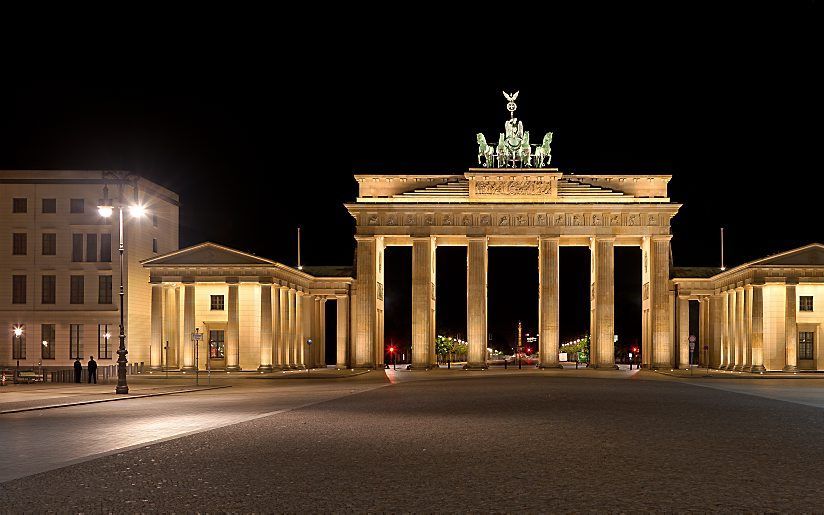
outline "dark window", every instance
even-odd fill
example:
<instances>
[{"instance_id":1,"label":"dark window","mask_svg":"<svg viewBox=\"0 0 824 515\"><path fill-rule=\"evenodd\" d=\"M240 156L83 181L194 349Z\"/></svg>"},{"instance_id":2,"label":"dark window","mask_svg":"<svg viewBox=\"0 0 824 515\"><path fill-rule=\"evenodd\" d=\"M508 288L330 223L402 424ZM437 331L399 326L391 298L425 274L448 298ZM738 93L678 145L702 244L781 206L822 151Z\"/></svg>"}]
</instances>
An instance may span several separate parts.
<instances>
[{"instance_id":1,"label":"dark window","mask_svg":"<svg viewBox=\"0 0 824 515\"><path fill-rule=\"evenodd\" d=\"M86 261L91 262L97 261L97 234L86 234Z\"/></svg>"},{"instance_id":2,"label":"dark window","mask_svg":"<svg viewBox=\"0 0 824 515\"><path fill-rule=\"evenodd\" d=\"M157 214L152 214L152 221L153 227L158 227L158 218Z\"/></svg>"},{"instance_id":3,"label":"dark window","mask_svg":"<svg viewBox=\"0 0 824 515\"><path fill-rule=\"evenodd\" d=\"M813 359L813 352L814 332L798 332L798 359L809 360Z\"/></svg>"},{"instance_id":4,"label":"dark window","mask_svg":"<svg viewBox=\"0 0 824 515\"><path fill-rule=\"evenodd\" d=\"M42 255L56 255L56 233L42 233Z\"/></svg>"},{"instance_id":5,"label":"dark window","mask_svg":"<svg viewBox=\"0 0 824 515\"><path fill-rule=\"evenodd\" d=\"M84 199L70 199L70 213L75 213L80 214L84 213Z\"/></svg>"},{"instance_id":6,"label":"dark window","mask_svg":"<svg viewBox=\"0 0 824 515\"><path fill-rule=\"evenodd\" d=\"M155 238L153 238L152 243L152 249L153 253L157 253L158 251L158 246L157 239Z\"/></svg>"},{"instance_id":7,"label":"dark window","mask_svg":"<svg viewBox=\"0 0 824 515\"><path fill-rule=\"evenodd\" d=\"M70 290L70 304L84 304L84 276L72 275L71 277Z\"/></svg>"},{"instance_id":8,"label":"dark window","mask_svg":"<svg viewBox=\"0 0 824 515\"><path fill-rule=\"evenodd\" d=\"M111 233L101 233L100 236L100 262L111 262Z\"/></svg>"},{"instance_id":9,"label":"dark window","mask_svg":"<svg viewBox=\"0 0 824 515\"><path fill-rule=\"evenodd\" d=\"M26 304L26 275L13 275L13 293L12 304Z\"/></svg>"},{"instance_id":10,"label":"dark window","mask_svg":"<svg viewBox=\"0 0 824 515\"><path fill-rule=\"evenodd\" d=\"M83 358L83 351L81 338L82 336L82 325L78 324L71 324L70 327L70 359Z\"/></svg>"},{"instance_id":11,"label":"dark window","mask_svg":"<svg viewBox=\"0 0 824 515\"><path fill-rule=\"evenodd\" d=\"M27 198L13 198L13 213L27 213Z\"/></svg>"},{"instance_id":12,"label":"dark window","mask_svg":"<svg viewBox=\"0 0 824 515\"><path fill-rule=\"evenodd\" d=\"M99 276L99 297L98 304L112 304L112 276Z\"/></svg>"},{"instance_id":13,"label":"dark window","mask_svg":"<svg viewBox=\"0 0 824 515\"><path fill-rule=\"evenodd\" d=\"M211 295L211 310L224 310L224 295Z\"/></svg>"},{"instance_id":14,"label":"dark window","mask_svg":"<svg viewBox=\"0 0 824 515\"><path fill-rule=\"evenodd\" d=\"M799 300L800 308L799 306L800 311L804 311L813 312L813 296L800 296L800 302Z\"/></svg>"},{"instance_id":15,"label":"dark window","mask_svg":"<svg viewBox=\"0 0 824 515\"><path fill-rule=\"evenodd\" d=\"M12 334L12 346L13 352L12 359L16 360L21 359L26 359L26 333L24 325L15 326L15 328L21 329L21 333L18 337L13 331Z\"/></svg>"},{"instance_id":16,"label":"dark window","mask_svg":"<svg viewBox=\"0 0 824 515\"><path fill-rule=\"evenodd\" d=\"M55 359L55 324L41 324L41 359Z\"/></svg>"},{"instance_id":17,"label":"dark window","mask_svg":"<svg viewBox=\"0 0 824 515\"><path fill-rule=\"evenodd\" d=\"M26 255L27 251L27 233L13 233L13 255Z\"/></svg>"},{"instance_id":18,"label":"dark window","mask_svg":"<svg viewBox=\"0 0 824 515\"><path fill-rule=\"evenodd\" d=\"M83 234L72 234L72 262L79 262L83 261Z\"/></svg>"},{"instance_id":19,"label":"dark window","mask_svg":"<svg viewBox=\"0 0 824 515\"><path fill-rule=\"evenodd\" d=\"M52 198L43 198L42 201L42 213L48 214L49 213L56 213L56 199Z\"/></svg>"},{"instance_id":20,"label":"dark window","mask_svg":"<svg viewBox=\"0 0 824 515\"><path fill-rule=\"evenodd\" d=\"M55 304L56 300L56 275L42 275L42 285L41 304Z\"/></svg>"},{"instance_id":21,"label":"dark window","mask_svg":"<svg viewBox=\"0 0 824 515\"><path fill-rule=\"evenodd\" d=\"M222 359L225 357L224 334L224 330L209 330L209 357L212 359Z\"/></svg>"},{"instance_id":22,"label":"dark window","mask_svg":"<svg viewBox=\"0 0 824 515\"><path fill-rule=\"evenodd\" d=\"M110 345L109 344L111 337L108 324L98 324L98 359L110 359L112 358Z\"/></svg>"}]
</instances>

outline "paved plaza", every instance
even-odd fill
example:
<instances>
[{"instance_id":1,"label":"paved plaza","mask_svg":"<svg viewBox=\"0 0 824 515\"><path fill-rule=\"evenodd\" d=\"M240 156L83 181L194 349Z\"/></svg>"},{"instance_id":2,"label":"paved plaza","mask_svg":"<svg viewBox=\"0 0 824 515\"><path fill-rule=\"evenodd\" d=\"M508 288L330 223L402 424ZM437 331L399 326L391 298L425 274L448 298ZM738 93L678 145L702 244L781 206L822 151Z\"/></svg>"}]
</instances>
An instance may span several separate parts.
<instances>
[{"instance_id":1,"label":"paved plaza","mask_svg":"<svg viewBox=\"0 0 824 515\"><path fill-rule=\"evenodd\" d=\"M377 371L349 377L306 380L238 379L217 381L228 388L0 415L0 430L4 436L0 456L0 495L3 511L137 512L412 511L580 511L584 510L815 511L824 503L819 487L822 433L824 377L681 378L645 371L579 371L497 370L482 372L443 369L429 372Z\"/></svg>"}]
</instances>

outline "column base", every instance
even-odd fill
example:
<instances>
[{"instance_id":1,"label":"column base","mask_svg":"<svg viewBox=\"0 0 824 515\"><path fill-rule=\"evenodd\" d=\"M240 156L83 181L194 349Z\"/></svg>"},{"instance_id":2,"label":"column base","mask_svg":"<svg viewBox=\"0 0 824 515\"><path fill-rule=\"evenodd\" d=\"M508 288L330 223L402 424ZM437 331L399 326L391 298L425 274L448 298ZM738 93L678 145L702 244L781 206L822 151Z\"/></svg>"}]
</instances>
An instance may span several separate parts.
<instances>
[{"instance_id":1,"label":"column base","mask_svg":"<svg viewBox=\"0 0 824 515\"><path fill-rule=\"evenodd\" d=\"M539 363L536 368L543 369L563 369L563 366L559 363Z\"/></svg>"},{"instance_id":2,"label":"column base","mask_svg":"<svg viewBox=\"0 0 824 515\"><path fill-rule=\"evenodd\" d=\"M798 370L797 366L793 365L788 365L783 368L784 373L785 372L797 372Z\"/></svg>"},{"instance_id":3,"label":"column base","mask_svg":"<svg viewBox=\"0 0 824 515\"><path fill-rule=\"evenodd\" d=\"M609 370L618 370L619 368L617 365L613 364L593 364L588 367L588 368L592 368L592 369L604 371Z\"/></svg>"},{"instance_id":4,"label":"column base","mask_svg":"<svg viewBox=\"0 0 824 515\"><path fill-rule=\"evenodd\" d=\"M426 365L414 364L410 364L406 366L407 371L408 370L413 370L426 371L441 368L437 365Z\"/></svg>"},{"instance_id":5,"label":"column base","mask_svg":"<svg viewBox=\"0 0 824 515\"><path fill-rule=\"evenodd\" d=\"M180 370L183 372L194 372L196 371L196 367L192 366L185 366Z\"/></svg>"},{"instance_id":6,"label":"column base","mask_svg":"<svg viewBox=\"0 0 824 515\"><path fill-rule=\"evenodd\" d=\"M241 367L237 365L232 365L234 366L227 366L225 369L226 372L234 372L241 371Z\"/></svg>"},{"instance_id":7,"label":"column base","mask_svg":"<svg viewBox=\"0 0 824 515\"><path fill-rule=\"evenodd\" d=\"M484 370L488 369L488 365L486 363L480 362L482 363L466 363L462 368L465 370Z\"/></svg>"},{"instance_id":8,"label":"column base","mask_svg":"<svg viewBox=\"0 0 824 515\"><path fill-rule=\"evenodd\" d=\"M664 369L668 369L672 370L675 369L674 365L665 363L661 363L657 364L654 364L649 367L655 370Z\"/></svg>"},{"instance_id":9,"label":"column base","mask_svg":"<svg viewBox=\"0 0 824 515\"><path fill-rule=\"evenodd\" d=\"M743 371L744 367L743 365L739 364L738 365L734 365L731 369L731 370L736 371Z\"/></svg>"},{"instance_id":10,"label":"column base","mask_svg":"<svg viewBox=\"0 0 824 515\"><path fill-rule=\"evenodd\" d=\"M260 365L257 370L259 372L264 373L269 372L273 372L274 369L272 365Z\"/></svg>"},{"instance_id":11,"label":"column base","mask_svg":"<svg viewBox=\"0 0 824 515\"><path fill-rule=\"evenodd\" d=\"M748 371L752 373L757 373L766 372L766 368L762 365L753 365Z\"/></svg>"}]
</instances>

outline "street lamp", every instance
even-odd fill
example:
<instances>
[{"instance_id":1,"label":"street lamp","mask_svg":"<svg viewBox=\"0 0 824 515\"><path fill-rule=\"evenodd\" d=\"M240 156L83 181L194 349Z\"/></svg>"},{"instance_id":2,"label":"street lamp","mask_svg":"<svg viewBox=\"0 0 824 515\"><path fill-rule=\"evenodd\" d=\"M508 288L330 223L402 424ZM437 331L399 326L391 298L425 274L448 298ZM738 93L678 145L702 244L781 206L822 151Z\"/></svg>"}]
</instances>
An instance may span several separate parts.
<instances>
[{"instance_id":1,"label":"street lamp","mask_svg":"<svg viewBox=\"0 0 824 515\"><path fill-rule=\"evenodd\" d=\"M124 298L125 294L123 274L124 264L124 234L123 215L122 184L121 184L118 204L119 224L119 243L120 285L119 291L120 307L119 342L117 366L118 378L115 394L128 394L129 390L126 379L127 351L125 347L124 304ZM100 202L98 212L101 217L108 218L112 216L114 208L112 202L108 196L108 187L104 184L103 193L104 197ZM127 207L134 217L142 217L146 212L145 208L137 202L137 192L135 189L135 203Z\"/></svg>"}]
</instances>

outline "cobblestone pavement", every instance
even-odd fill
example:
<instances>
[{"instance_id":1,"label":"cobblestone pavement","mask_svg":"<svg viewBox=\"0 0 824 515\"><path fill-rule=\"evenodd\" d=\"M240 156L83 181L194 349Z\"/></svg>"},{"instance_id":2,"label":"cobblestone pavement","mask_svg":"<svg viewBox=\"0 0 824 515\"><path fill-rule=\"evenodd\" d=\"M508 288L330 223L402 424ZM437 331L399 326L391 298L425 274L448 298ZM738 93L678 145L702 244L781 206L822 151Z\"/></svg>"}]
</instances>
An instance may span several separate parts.
<instances>
[{"instance_id":1,"label":"cobblestone pavement","mask_svg":"<svg viewBox=\"0 0 824 515\"><path fill-rule=\"evenodd\" d=\"M640 374L614 379L621 372L602 372L603 377L537 374L447 375L434 374L424 381L402 381L289 411L207 431L0 484L3 511L133 512L434 511L689 511L819 511L824 504L824 493L819 489L824 455L824 412L819 408L718 389L696 387L683 381Z\"/></svg>"}]
</instances>

